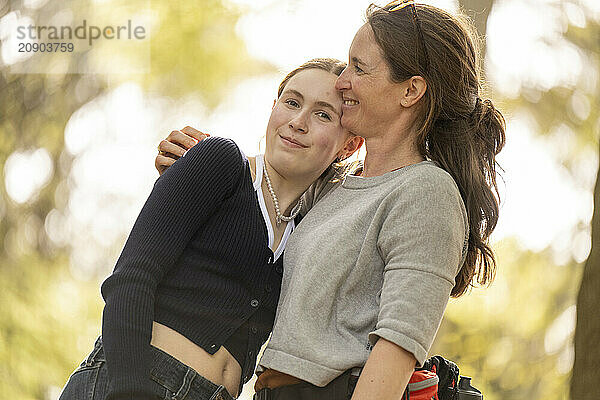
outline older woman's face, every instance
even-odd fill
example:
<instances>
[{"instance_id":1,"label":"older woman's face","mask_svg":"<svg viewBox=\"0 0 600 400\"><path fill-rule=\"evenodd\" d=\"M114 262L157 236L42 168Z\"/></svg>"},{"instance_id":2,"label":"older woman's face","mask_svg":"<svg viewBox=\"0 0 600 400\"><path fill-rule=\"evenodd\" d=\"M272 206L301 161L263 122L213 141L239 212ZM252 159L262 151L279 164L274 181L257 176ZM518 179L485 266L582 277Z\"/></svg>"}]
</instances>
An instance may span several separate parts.
<instances>
[{"instance_id":1,"label":"older woman's face","mask_svg":"<svg viewBox=\"0 0 600 400\"><path fill-rule=\"evenodd\" d=\"M348 65L336 82L336 88L342 92L343 99L341 124L347 129L358 135L366 138L383 132L391 126L397 118L402 109L400 101L403 88L400 84L391 81L389 68L374 37L372 29L369 24L365 24L358 30L350 47Z\"/></svg>"}]
</instances>

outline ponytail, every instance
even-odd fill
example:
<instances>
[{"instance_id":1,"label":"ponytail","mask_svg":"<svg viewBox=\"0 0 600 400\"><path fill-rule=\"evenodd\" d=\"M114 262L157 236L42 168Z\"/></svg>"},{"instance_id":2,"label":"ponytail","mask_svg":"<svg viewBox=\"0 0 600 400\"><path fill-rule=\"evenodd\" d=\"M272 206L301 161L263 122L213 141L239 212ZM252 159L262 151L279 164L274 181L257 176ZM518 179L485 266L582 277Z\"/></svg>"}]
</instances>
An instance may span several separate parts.
<instances>
[{"instance_id":1,"label":"ponytail","mask_svg":"<svg viewBox=\"0 0 600 400\"><path fill-rule=\"evenodd\" d=\"M469 235L466 259L456 278L455 286L450 294L454 297L460 297L475 281L481 285L489 283L494 279L496 268L496 261L488 240L498 221L500 198L496 178L498 169L502 170L495 158L504 146L505 140L505 121L501 113L495 109L491 100L481 100L477 98L475 109L465 118L454 120L437 119L427 137L425 147L426 156L434 160L454 178L466 207L469 224Z\"/></svg>"}]
</instances>

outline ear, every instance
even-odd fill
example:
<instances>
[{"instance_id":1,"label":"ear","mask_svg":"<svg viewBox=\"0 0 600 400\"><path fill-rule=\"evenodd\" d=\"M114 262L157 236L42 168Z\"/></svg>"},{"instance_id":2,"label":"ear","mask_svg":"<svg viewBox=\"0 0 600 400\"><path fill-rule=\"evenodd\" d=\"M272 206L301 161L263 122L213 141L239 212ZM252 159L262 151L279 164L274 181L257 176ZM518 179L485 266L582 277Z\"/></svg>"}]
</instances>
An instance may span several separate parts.
<instances>
[{"instance_id":1,"label":"ear","mask_svg":"<svg viewBox=\"0 0 600 400\"><path fill-rule=\"evenodd\" d=\"M343 148L337 153L337 157L341 157L343 160L351 156L362 146L364 142L364 138L351 134L349 138L347 139L345 144Z\"/></svg>"},{"instance_id":2,"label":"ear","mask_svg":"<svg viewBox=\"0 0 600 400\"><path fill-rule=\"evenodd\" d=\"M413 76L404 82L405 86L403 90L402 96L400 101L403 107L410 107L418 102L422 98L425 93L427 89L427 83L423 77L419 76Z\"/></svg>"}]
</instances>

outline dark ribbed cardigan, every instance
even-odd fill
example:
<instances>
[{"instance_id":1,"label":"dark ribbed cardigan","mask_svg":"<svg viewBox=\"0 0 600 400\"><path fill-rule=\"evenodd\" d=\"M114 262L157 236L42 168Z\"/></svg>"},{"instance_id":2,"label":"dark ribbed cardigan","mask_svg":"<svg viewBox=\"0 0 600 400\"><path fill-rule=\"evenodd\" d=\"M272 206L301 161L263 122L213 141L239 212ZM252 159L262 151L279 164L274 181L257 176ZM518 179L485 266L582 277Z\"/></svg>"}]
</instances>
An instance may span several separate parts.
<instances>
[{"instance_id":1,"label":"dark ribbed cardigan","mask_svg":"<svg viewBox=\"0 0 600 400\"><path fill-rule=\"evenodd\" d=\"M257 354L272 328L281 284L282 256L275 263L268 245L268 235L253 185L248 161L232 140L211 136L192 148L157 180L131 231L113 272L104 282L101 289L105 302L103 316L102 333L111 389L108 399L148 399L152 394L147 392L151 361L150 345L153 321L169 326L211 354L215 353L242 324L255 321L249 330L248 356L242 368L244 383L252 376ZM252 319L253 314L262 316Z\"/></svg>"}]
</instances>

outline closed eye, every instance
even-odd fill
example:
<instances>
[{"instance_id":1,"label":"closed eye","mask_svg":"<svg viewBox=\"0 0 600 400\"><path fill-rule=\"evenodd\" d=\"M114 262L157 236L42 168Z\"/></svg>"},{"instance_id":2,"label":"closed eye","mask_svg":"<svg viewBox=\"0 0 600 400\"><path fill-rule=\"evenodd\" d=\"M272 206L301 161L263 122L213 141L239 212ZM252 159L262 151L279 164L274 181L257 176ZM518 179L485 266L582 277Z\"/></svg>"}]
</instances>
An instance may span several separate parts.
<instances>
[{"instance_id":1,"label":"closed eye","mask_svg":"<svg viewBox=\"0 0 600 400\"><path fill-rule=\"evenodd\" d=\"M355 70L355 72L359 73L363 73L364 72L356 63L354 66Z\"/></svg>"}]
</instances>

